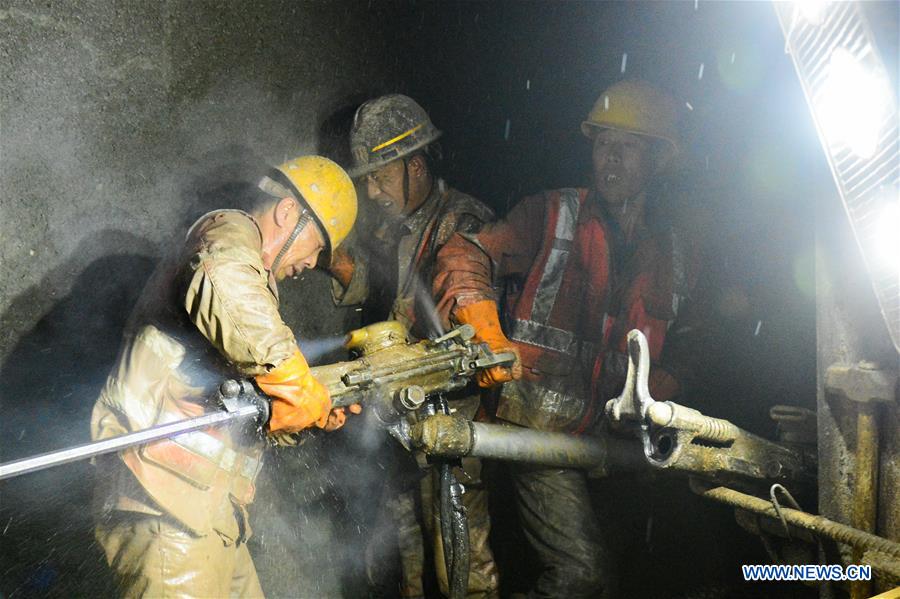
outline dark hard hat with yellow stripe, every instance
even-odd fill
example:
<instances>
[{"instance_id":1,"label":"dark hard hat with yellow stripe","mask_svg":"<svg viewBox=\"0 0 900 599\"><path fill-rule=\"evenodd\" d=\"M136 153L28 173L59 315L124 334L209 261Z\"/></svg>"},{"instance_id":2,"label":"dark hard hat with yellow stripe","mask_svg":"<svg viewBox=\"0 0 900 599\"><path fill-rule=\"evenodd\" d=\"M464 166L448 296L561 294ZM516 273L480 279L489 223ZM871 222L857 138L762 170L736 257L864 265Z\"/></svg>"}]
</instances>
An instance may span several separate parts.
<instances>
[{"instance_id":1,"label":"dark hard hat with yellow stripe","mask_svg":"<svg viewBox=\"0 0 900 599\"><path fill-rule=\"evenodd\" d=\"M411 98L398 94L391 94L368 101L361 105L356 112L350 135L350 142L354 165L350 172L351 177L359 177L380 168L391 161L405 157L435 141L442 134L434 126L425 110Z\"/></svg>"}]
</instances>

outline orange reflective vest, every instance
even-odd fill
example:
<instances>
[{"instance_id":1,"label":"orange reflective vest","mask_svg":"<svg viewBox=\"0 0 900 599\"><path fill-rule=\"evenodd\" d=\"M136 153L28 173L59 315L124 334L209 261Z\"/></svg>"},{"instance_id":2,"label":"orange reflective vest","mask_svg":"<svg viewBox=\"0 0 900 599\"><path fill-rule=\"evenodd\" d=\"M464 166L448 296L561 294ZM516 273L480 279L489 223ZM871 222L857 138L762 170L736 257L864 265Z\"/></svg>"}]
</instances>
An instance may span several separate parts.
<instances>
[{"instance_id":1,"label":"orange reflective vest","mask_svg":"<svg viewBox=\"0 0 900 599\"><path fill-rule=\"evenodd\" d=\"M603 324L609 299L611 264L605 224L595 218L581 216L588 194L587 190L563 189L546 193L547 215L542 244L533 266L529 269L520 292L509 295L507 303L507 331L510 339L516 342L521 354L523 365L536 374L563 374L571 372L571 362L586 354L595 355L603 334Z\"/></svg>"},{"instance_id":2,"label":"orange reflective vest","mask_svg":"<svg viewBox=\"0 0 900 599\"><path fill-rule=\"evenodd\" d=\"M653 362L658 361L664 344L667 328L675 318L688 286L683 254L672 231L639 239L630 249L615 243L609 222L591 206L588 189L562 189L545 193L547 207L542 246L519 291L508 295L506 306L506 330L520 351L526 378L540 385L560 388L555 393L582 393L570 380L574 377L583 380L582 419L576 430L581 430L590 424L598 413L597 404L607 399L611 388L617 393L624 381L625 337L629 330L639 328L647 336ZM555 384L562 379L568 379L565 384ZM555 399L562 406L567 400ZM546 410L549 402L541 400Z\"/></svg>"}]
</instances>

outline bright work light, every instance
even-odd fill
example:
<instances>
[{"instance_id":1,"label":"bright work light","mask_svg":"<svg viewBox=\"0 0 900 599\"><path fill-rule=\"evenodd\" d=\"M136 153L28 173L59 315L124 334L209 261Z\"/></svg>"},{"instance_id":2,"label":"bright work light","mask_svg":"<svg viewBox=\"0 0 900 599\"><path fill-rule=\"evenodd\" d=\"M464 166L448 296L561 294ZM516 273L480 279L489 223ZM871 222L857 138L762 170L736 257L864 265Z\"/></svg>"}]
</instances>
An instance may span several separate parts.
<instances>
[{"instance_id":1,"label":"bright work light","mask_svg":"<svg viewBox=\"0 0 900 599\"><path fill-rule=\"evenodd\" d=\"M774 2L775 9L786 38L786 51L790 53L809 105L841 198L871 278L877 299L895 347L900 353L900 190L900 132L896 99L887 72L876 47L874 37L858 2L829 2L813 0L799 0L795 2Z\"/></svg>"},{"instance_id":2,"label":"bright work light","mask_svg":"<svg viewBox=\"0 0 900 599\"><path fill-rule=\"evenodd\" d=\"M821 24L823 14L829 2L826 0L797 0L795 3L797 11L808 22L813 25L817 25Z\"/></svg>"},{"instance_id":3,"label":"bright work light","mask_svg":"<svg viewBox=\"0 0 900 599\"><path fill-rule=\"evenodd\" d=\"M813 100L824 134L828 139L830 145L838 146L845 145L860 158L871 158L877 149L885 117L890 108L891 96L888 81L873 69L862 64L845 48L839 47L832 52L824 82L814 96Z\"/></svg>"}]
</instances>

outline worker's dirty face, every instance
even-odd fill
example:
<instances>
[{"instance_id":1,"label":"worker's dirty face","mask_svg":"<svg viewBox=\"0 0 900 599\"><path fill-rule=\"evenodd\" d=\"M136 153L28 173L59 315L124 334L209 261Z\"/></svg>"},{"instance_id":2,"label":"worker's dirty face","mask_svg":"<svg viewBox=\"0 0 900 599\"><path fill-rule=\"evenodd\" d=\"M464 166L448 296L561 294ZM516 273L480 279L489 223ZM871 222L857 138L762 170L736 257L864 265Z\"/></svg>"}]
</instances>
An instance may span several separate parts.
<instances>
[{"instance_id":1,"label":"worker's dirty face","mask_svg":"<svg viewBox=\"0 0 900 599\"><path fill-rule=\"evenodd\" d=\"M407 167L404 160L395 160L366 175L366 186L368 198L376 203L380 209L386 212L388 216L398 217L404 214L408 199L404 194L404 172Z\"/></svg>"},{"instance_id":2,"label":"worker's dirty face","mask_svg":"<svg viewBox=\"0 0 900 599\"><path fill-rule=\"evenodd\" d=\"M280 280L297 275L305 269L315 267L320 253L325 247L325 237L313 219L309 220L291 243L290 239L303 215L304 208L294 197L285 197L254 215L262 237L262 257L265 268L271 271L276 280ZM289 246L278 261L278 256L288 242Z\"/></svg>"},{"instance_id":3,"label":"worker's dirty face","mask_svg":"<svg viewBox=\"0 0 900 599\"><path fill-rule=\"evenodd\" d=\"M321 252L325 246L325 240L317 225L311 220L300 233L283 257L279 266L278 272L274 273L277 281L288 277L296 276L304 270L314 268Z\"/></svg>"},{"instance_id":4,"label":"worker's dirty face","mask_svg":"<svg viewBox=\"0 0 900 599\"><path fill-rule=\"evenodd\" d=\"M611 206L620 206L642 192L655 170L654 152L652 142L646 137L612 129L598 129L593 139L593 152L592 157L595 188L602 198Z\"/></svg>"}]
</instances>

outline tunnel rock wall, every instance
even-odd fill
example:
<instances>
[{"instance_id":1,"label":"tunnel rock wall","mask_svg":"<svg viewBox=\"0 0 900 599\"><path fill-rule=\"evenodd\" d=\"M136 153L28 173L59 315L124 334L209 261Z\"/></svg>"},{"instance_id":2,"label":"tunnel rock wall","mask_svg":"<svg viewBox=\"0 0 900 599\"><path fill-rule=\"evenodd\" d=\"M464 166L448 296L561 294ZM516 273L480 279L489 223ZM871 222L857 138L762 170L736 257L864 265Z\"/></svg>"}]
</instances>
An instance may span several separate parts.
<instances>
[{"instance_id":1,"label":"tunnel rock wall","mask_svg":"<svg viewBox=\"0 0 900 599\"><path fill-rule=\"evenodd\" d=\"M255 176L263 165L319 149L319 126L340 103L392 86L387 76L390 45L366 24L376 16L367 7L319 2L268 2L256 7L248 3L195 2L113 3L76 1L63 3L15 2L0 11L0 175L2 214L0 221L0 316L4 333L0 342L0 358L6 357L34 324L75 287L79 275L95 260L117 254L155 258L199 208L196 196L225 178ZM102 275L101 279L127 278L132 286L141 278L127 269ZM86 316L97 312L97 297L82 297L78 303ZM317 322L333 318L326 302L316 301Z\"/></svg>"}]
</instances>

